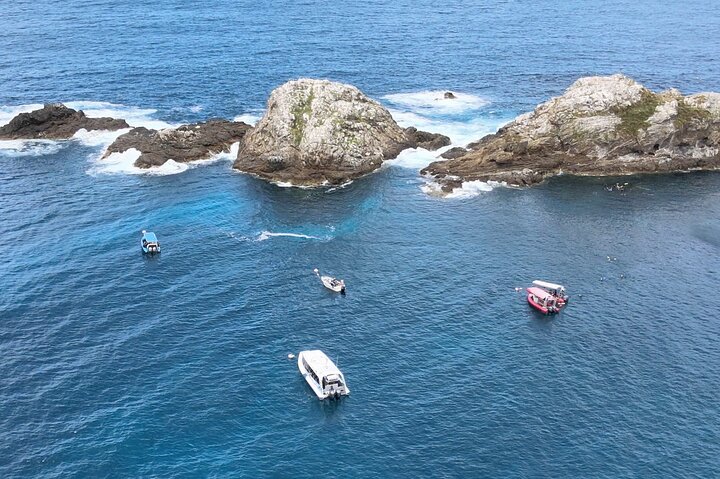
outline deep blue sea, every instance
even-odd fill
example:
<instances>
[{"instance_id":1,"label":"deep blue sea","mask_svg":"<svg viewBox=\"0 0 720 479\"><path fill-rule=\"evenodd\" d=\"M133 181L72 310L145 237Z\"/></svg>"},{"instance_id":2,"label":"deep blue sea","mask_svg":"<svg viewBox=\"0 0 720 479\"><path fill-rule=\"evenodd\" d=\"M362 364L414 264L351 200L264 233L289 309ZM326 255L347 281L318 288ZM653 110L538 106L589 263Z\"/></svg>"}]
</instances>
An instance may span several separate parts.
<instances>
[{"instance_id":1,"label":"deep blue sea","mask_svg":"<svg viewBox=\"0 0 720 479\"><path fill-rule=\"evenodd\" d=\"M403 478L508 477L705 478L720 477L720 172L617 178L559 178L528 190L474 185L448 198L433 197L418 172L434 155L411 150L376 173L342 188L308 190L280 187L231 171L231 155L141 174L124 159L98 160L113 135L87 132L65 142L0 142L0 478L190 477L336 477ZM564 89L580 76L622 72L655 89L675 87L686 93L720 89L720 12L708 1L460 1L329 2L8 0L0 4L0 123L50 100L157 128L216 117L258 120L270 91L291 78L318 77L354 84L390 108L399 123L449 134L456 145L477 139ZM322 348L344 372L353 394L340 402L318 402L287 354ZM529 308L521 291L535 278L565 283L573 299L560 315L545 318ZM138 243L143 229L156 231L164 249L158 257L142 257ZM322 288L312 269L343 277L349 288L344 298ZM447 89L460 95L452 104L435 100ZM629 183L624 191L606 191L615 182Z\"/></svg>"}]
</instances>

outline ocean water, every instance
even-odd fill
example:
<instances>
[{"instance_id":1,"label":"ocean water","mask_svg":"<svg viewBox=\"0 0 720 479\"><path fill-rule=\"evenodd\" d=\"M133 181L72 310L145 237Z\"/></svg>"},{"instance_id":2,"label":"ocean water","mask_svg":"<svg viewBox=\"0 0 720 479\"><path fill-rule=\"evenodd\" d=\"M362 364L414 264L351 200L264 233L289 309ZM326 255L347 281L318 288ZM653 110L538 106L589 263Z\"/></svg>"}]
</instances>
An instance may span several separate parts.
<instances>
[{"instance_id":1,"label":"ocean water","mask_svg":"<svg viewBox=\"0 0 720 479\"><path fill-rule=\"evenodd\" d=\"M437 198L418 173L435 155L409 150L374 174L341 188L311 190L280 187L231 171L232 153L188 166L171 163L148 174L132 169L132 157L98 158L116 134L83 132L65 142L0 142L0 477L715 477L720 475L720 298L720 173L700 173L618 178L558 178L530 190L471 183L448 198ZM46 101L61 101L96 116L126 117L131 124L160 128L213 117L257 119L272 88L304 75L353 83L389 107L399 122L449 134L456 145L476 139L565 88L579 76L623 72L655 89L676 87L687 93L720 89L720 16L711 2L406 1L390 2L131 2L5 1L0 20L0 124ZM339 402L318 402L287 355L318 347L328 353L344 371L353 394ZM554 318L535 314L517 290L540 278L566 283L573 298L566 309ZM312 272L315 267L345 279L349 290L344 298L324 290ZM142 257L138 244L142 229L156 231L164 249L157 257ZM460 94L457 103L438 100L446 89ZM615 182L629 183L624 191L606 191Z\"/></svg>"}]
</instances>

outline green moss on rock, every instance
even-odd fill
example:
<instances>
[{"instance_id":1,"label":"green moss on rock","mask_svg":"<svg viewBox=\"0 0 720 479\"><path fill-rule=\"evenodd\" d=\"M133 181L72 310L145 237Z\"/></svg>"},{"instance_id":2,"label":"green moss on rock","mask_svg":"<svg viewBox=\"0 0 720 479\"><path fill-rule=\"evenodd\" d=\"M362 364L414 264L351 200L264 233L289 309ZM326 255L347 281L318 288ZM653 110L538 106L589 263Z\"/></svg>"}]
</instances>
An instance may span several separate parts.
<instances>
[{"instance_id":1,"label":"green moss on rock","mask_svg":"<svg viewBox=\"0 0 720 479\"><path fill-rule=\"evenodd\" d=\"M694 120L706 120L711 118L711 114L708 110L687 104L684 99L679 99L677 107L677 114L673 124L678 128L681 128L688 123Z\"/></svg>"},{"instance_id":2,"label":"green moss on rock","mask_svg":"<svg viewBox=\"0 0 720 479\"><path fill-rule=\"evenodd\" d=\"M302 101L298 102L292 110L293 118L291 126L291 132L295 146L299 146L302 140L306 123L305 115L310 116L312 112L312 102L314 99L314 92L311 90L307 96Z\"/></svg>"},{"instance_id":3,"label":"green moss on rock","mask_svg":"<svg viewBox=\"0 0 720 479\"><path fill-rule=\"evenodd\" d=\"M632 136L636 136L640 129L644 129L650 126L647 120L653 115L656 109L662 102L660 96L648 90L642 90L641 99L637 102L625 107L616 107L610 110L621 119L621 123L617 127L617 131L624 134Z\"/></svg>"}]
</instances>

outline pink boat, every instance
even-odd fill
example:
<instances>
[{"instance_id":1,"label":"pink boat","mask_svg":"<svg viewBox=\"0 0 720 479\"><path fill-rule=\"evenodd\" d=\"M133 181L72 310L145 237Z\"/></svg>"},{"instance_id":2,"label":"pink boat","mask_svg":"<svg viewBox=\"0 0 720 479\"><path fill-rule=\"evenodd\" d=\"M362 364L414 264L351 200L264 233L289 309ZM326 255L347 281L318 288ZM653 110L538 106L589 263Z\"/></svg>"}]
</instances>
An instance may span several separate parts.
<instances>
[{"instance_id":1,"label":"pink boat","mask_svg":"<svg viewBox=\"0 0 720 479\"><path fill-rule=\"evenodd\" d=\"M552 294L538 287L527 288L527 299L529 304L536 309L544 314L557 313L565 303L565 301L559 300L559 298Z\"/></svg>"}]
</instances>

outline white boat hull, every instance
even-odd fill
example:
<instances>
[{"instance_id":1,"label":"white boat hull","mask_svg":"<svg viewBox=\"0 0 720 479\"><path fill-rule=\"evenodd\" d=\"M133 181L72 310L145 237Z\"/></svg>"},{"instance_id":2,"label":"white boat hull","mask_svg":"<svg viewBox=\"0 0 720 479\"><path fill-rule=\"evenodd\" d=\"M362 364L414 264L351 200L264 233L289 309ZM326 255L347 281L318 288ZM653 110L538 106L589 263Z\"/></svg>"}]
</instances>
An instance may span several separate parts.
<instances>
[{"instance_id":1,"label":"white boat hull","mask_svg":"<svg viewBox=\"0 0 720 479\"><path fill-rule=\"evenodd\" d=\"M300 352L297 357L298 369L319 400L322 400L335 397L345 396L350 394L350 390L344 382L341 389L336 389L333 391L324 390L307 369L304 364L304 356L303 352Z\"/></svg>"},{"instance_id":2,"label":"white boat hull","mask_svg":"<svg viewBox=\"0 0 720 479\"><path fill-rule=\"evenodd\" d=\"M333 284L333 280L334 278L327 276L322 276L321 281L325 287L335 292L341 293L344 289L344 284Z\"/></svg>"}]
</instances>

